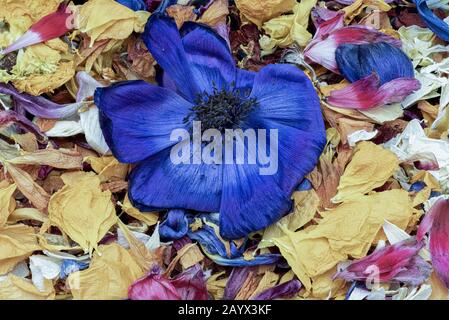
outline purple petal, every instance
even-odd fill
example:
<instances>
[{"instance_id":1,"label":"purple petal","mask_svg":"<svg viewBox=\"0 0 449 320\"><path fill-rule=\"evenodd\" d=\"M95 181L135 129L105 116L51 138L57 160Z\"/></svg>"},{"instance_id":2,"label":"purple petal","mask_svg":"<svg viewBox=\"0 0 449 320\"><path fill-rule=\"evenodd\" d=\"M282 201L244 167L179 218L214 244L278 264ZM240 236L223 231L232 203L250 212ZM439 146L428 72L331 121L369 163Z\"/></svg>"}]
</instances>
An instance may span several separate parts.
<instances>
[{"instance_id":1,"label":"purple petal","mask_svg":"<svg viewBox=\"0 0 449 320\"><path fill-rule=\"evenodd\" d=\"M249 275L251 270L254 268L248 267L239 268L235 267L237 268L232 269L232 271L226 285L224 292L223 300L234 300L240 290L246 279Z\"/></svg>"},{"instance_id":2,"label":"purple petal","mask_svg":"<svg viewBox=\"0 0 449 320\"><path fill-rule=\"evenodd\" d=\"M41 118L54 119L60 119L69 117L75 114L82 105L81 103L76 103L64 105L60 105L50 101L42 97L38 96L33 96L27 93L20 93L10 84L0 83L0 93L10 95L13 97L15 103L15 107L24 109L33 115Z\"/></svg>"},{"instance_id":3,"label":"purple petal","mask_svg":"<svg viewBox=\"0 0 449 320\"><path fill-rule=\"evenodd\" d=\"M301 281L294 279L265 290L254 297L250 300L273 300L279 298L286 298L291 297L297 294L301 288Z\"/></svg>"},{"instance_id":4,"label":"purple petal","mask_svg":"<svg viewBox=\"0 0 449 320\"><path fill-rule=\"evenodd\" d=\"M175 141L170 141L170 136L173 130L185 127L183 120L192 105L172 91L152 85L143 81L127 81L114 84L106 88L98 88L95 93L95 102L100 111L100 124L107 143L118 160L125 163L133 163L138 162L175 144Z\"/></svg>"}]
</instances>

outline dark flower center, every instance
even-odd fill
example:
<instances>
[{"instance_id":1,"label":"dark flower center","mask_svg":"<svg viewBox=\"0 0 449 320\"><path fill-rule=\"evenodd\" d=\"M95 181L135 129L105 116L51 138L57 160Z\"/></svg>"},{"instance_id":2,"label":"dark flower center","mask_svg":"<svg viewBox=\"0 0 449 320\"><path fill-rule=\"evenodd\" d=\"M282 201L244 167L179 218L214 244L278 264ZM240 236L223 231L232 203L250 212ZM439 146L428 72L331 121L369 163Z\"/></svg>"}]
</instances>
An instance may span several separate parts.
<instances>
[{"instance_id":1,"label":"dark flower center","mask_svg":"<svg viewBox=\"0 0 449 320\"><path fill-rule=\"evenodd\" d=\"M215 86L211 94L205 93L199 94L195 102L195 106L191 108L191 112L185 117L184 122L188 123L192 121L201 121L201 127L203 131L210 129L216 129L222 132L226 129L232 129L237 128L242 120L247 117L258 104L257 100L254 98L243 98L243 94L239 89L234 89L230 91L224 89L218 90Z\"/></svg>"}]
</instances>

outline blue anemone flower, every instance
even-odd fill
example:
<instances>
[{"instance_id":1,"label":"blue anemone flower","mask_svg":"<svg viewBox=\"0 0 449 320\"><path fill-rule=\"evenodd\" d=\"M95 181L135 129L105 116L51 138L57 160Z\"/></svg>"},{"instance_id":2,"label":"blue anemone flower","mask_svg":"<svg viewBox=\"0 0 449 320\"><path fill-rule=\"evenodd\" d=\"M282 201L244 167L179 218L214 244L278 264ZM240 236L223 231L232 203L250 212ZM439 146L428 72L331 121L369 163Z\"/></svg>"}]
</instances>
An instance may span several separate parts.
<instances>
[{"instance_id":1,"label":"blue anemone flower","mask_svg":"<svg viewBox=\"0 0 449 320\"><path fill-rule=\"evenodd\" d=\"M134 206L143 211L167 209L187 209L199 212L219 212L219 226L222 237L226 239L242 238L254 231L262 229L275 222L291 209L291 194L303 177L313 169L325 145L325 130L318 97L312 84L304 73L292 65L277 64L264 67L258 73L237 68L225 40L209 27L195 23L185 23L179 32L173 19L157 12L150 17L142 37L147 47L164 72L162 85L158 86L141 81L127 81L114 84L106 88L98 88L95 93L95 102L100 111L100 124L106 141L117 159L124 163L137 163L129 177L129 197ZM210 128L255 129L276 129L278 133L278 170L272 175L259 175L262 163L226 164L173 164L170 156L171 148L179 142L170 140L173 131L179 129L191 130L194 120L200 121ZM249 147L245 145L244 151L247 156Z\"/></svg>"}]
</instances>

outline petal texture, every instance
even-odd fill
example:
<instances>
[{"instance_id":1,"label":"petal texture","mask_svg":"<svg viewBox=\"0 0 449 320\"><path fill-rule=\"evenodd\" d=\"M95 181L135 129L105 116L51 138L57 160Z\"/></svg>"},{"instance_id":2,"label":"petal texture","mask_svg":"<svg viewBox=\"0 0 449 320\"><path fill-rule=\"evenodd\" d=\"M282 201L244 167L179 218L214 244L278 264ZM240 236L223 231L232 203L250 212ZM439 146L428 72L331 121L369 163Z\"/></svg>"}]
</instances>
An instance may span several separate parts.
<instances>
[{"instance_id":1,"label":"petal texture","mask_svg":"<svg viewBox=\"0 0 449 320\"><path fill-rule=\"evenodd\" d=\"M97 88L95 94L95 102L100 111L100 123L105 139L114 155L120 161L126 163L133 163L138 162L171 146L177 142L170 141L170 136L173 130L184 127L183 120L192 105L172 91L149 84L143 81L127 81L115 84L106 88Z\"/></svg>"},{"instance_id":2,"label":"petal texture","mask_svg":"<svg viewBox=\"0 0 449 320\"><path fill-rule=\"evenodd\" d=\"M411 61L402 50L386 42L375 43L358 45L350 44L344 44L337 47L335 55L338 67L341 74L350 82L354 82L370 75L375 71L379 77L381 85L397 78L414 78L414 69Z\"/></svg>"}]
</instances>

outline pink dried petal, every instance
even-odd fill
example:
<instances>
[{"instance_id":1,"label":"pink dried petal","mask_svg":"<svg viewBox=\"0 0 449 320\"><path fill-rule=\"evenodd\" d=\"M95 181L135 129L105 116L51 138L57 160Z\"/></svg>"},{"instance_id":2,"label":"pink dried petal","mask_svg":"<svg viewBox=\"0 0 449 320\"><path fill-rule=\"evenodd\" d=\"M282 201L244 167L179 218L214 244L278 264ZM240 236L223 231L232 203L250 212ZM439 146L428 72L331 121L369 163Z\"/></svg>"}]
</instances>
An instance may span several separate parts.
<instances>
[{"instance_id":1,"label":"pink dried petal","mask_svg":"<svg viewBox=\"0 0 449 320\"><path fill-rule=\"evenodd\" d=\"M11 45L1 52L1 54L5 55L11 52L39 43L60 37L73 28L72 17L72 13L66 4L63 3L59 6L57 11L46 16L45 16L33 25L32 25L30 29Z\"/></svg>"},{"instance_id":2,"label":"pink dried petal","mask_svg":"<svg viewBox=\"0 0 449 320\"><path fill-rule=\"evenodd\" d=\"M188 269L172 280L171 279L171 284L175 287L178 293L182 300L208 300L208 294L205 280L204 279L204 275L199 265L197 265Z\"/></svg>"},{"instance_id":3,"label":"pink dried petal","mask_svg":"<svg viewBox=\"0 0 449 320\"><path fill-rule=\"evenodd\" d=\"M418 285L427 279L431 271L430 267L418 254L422 247L422 243L415 240L407 240L393 245L387 246L359 260L353 262L344 270L334 276L340 278L350 281L356 280L361 281L377 278L381 282L399 281L414 285Z\"/></svg>"},{"instance_id":4,"label":"pink dried petal","mask_svg":"<svg viewBox=\"0 0 449 320\"><path fill-rule=\"evenodd\" d=\"M148 275L138 280L129 287L128 292L128 298L132 300L181 300L181 298L175 287L171 283L169 279L160 274L160 268L153 268Z\"/></svg>"},{"instance_id":5,"label":"pink dried petal","mask_svg":"<svg viewBox=\"0 0 449 320\"><path fill-rule=\"evenodd\" d=\"M445 199L440 199L433 205L420 224L417 235L418 239L422 239L425 233L430 232L429 246L431 255L432 264L436 272L445 285L449 288L449 201Z\"/></svg>"},{"instance_id":6,"label":"pink dried petal","mask_svg":"<svg viewBox=\"0 0 449 320\"><path fill-rule=\"evenodd\" d=\"M323 26L322 30L318 30L314 38L304 50L304 56L314 62L319 64L328 69L336 73L339 73L337 63L335 57L335 51L339 45L346 43L355 44L364 44L380 42L386 42L401 48L401 41L383 33L377 31L369 27L363 26L353 26L343 27L335 30L335 25L333 25L330 21L328 26ZM334 29L330 34L326 34L328 29ZM334 23L339 21L337 19Z\"/></svg>"},{"instance_id":7,"label":"pink dried petal","mask_svg":"<svg viewBox=\"0 0 449 320\"><path fill-rule=\"evenodd\" d=\"M407 96L421 87L420 82L413 78L398 78L388 82L379 87L379 78L375 73L365 78L359 80L342 89L332 91L327 100L327 102L334 106L349 109L369 109L385 105L391 103L400 102Z\"/></svg>"}]
</instances>

